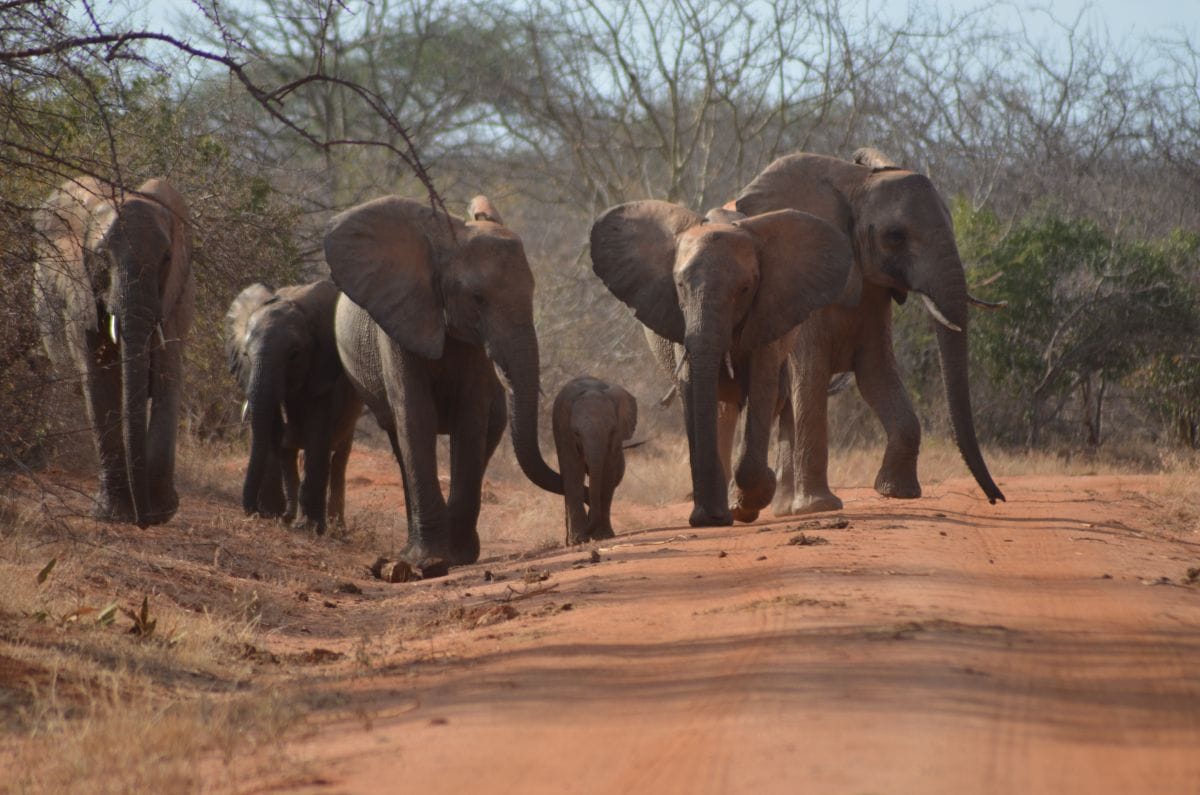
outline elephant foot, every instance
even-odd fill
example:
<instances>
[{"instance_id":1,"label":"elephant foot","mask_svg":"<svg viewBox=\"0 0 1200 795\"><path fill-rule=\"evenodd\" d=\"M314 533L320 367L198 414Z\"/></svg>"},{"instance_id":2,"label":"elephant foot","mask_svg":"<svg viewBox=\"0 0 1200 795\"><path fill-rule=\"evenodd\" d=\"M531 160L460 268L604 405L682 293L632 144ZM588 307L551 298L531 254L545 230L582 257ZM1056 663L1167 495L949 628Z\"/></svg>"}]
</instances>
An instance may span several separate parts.
<instances>
[{"instance_id":1,"label":"elephant foot","mask_svg":"<svg viewBox=\"0 0 1200 795\"><path fill-rule=\"evenodd\" d=\"M479 536L476 530L472 529L468 531L455 533L451 540L448 561L449 565L465 565L474 563L478 560L481 548Z\"/></svg>"},{"instance_id":2,"label":"elephant foot","mask_svg":"<svg viewBox=\"0 0 1200 795\"><path fill-rule=\"evenodd\" d=\"M615 538L615 534L613 530L610 526L593 528L589 535L591 541L600 541Z\"/></svg>"},{"instance_id":3,"label":"elephant foot","mask_svg":"<svg viewBox=\"0 0 1200 795\"><path fill-rule=\"evenodd\" d=\"M922 492L920 485L916 478L915 473L898 476L880 471L874 485L875 490L882 496L899 499L915 499L920 497Z\"/></svg>"},{"instance_id":4,"label":"elephant foot","mask_svg":"<svg viewBox=\"0 0 1200 795\"><path fill-rule=\"evenodd\" d=\"M566 538L566 546L576 546L588 543L590 538L586 531L568 531Z\"/></svg>"},{"instance_id":5,"label":"elephant foot","mask_svg":"<svg viewBox=\"0 0 1200 795\"><path fill-rule=\"evenodd\" d=\"M399 555L400 560L407 564L424 579L447 576L451 563L447 554L434 553L431 547L419 542L410 542Z\"/></svg>"},{"instance_id":6,"label":"elephant foot","mask_svg":"<svg viewBox=\"0 0 1200 795\"><path fill-rule=\"evenodd\" d=\"M727 508L716 510L710 510L696 504L689 518L689 524L693 527L720 526L729 526L733 524L733 517Z\"/></svg>"},{"instance_id":7,"label":"elephant foot","mask_svg":"<svg viewBox=\"0 0 1200 795\"><path fill-rule=\"evenodd\" d=\"M735 503L730 509L734 520L738 522L749 523L756 521L760 513L758 509L749 509Z\"/></svg>"},{"instance_id":8,"label":"elephant foot","mask_svg":"<svg viewBox=\"0 0 1200 795\"><path fill-rule=\"evenodd\" d=\"M798 515L841 510L844 502L831 493L827 492L823 494L813 494L799 495L793 499L788 515Z\"/></svg>"},{"instance_id":9,"label":"elephant foot","mask_svg":"<svg viewBox=\"0 0 1200 795\"><path fill-rule=\"evenodd\" d=\"M91 515L94 519L105 522L131 524L135 523L135 516L131 501L126 497L120 497L102 492L96 496L96 503Z\"/></svg>"},{"instance_id":10,"label":"elephant foot","mask_svg":"<svg viewBox=\"0 0 1200 795\"><path fill-rule=\"evenodd\" d=\"M730 490L731 503L730 508L734 520L741 522L752 522L756 520L761 510L772 502L776 492L776 479L773 471L768 468L759 472L754 476L747 476L739 472L739 476Z\"/></svg>"},{"instance_id":11,"label":"elephant foot","mask_svg":"<svg viewBox=\"0 0 1200 795\"><path fill-rule=\"evenodd\" d=\"M153 525L166 524L177 512L179 503L178 496L174 489L169 487L164 491L152 484L151 489L152 494L165 493L165 496L158 499L151 498L150 509L141 520L147 525Z\"/></svg>"},{"instance_id":12,"label":"elephant foot","mask_svg":"<svg viewBox=\"0 0 1200 795\"><path fill-rule=\"evenodd\" d=\"M324 535L326 527L324 522L312 518L307 516L302 516L290 525L293 530L304 532L312 532L319 536Z\"/></svg>"}]
</instances>

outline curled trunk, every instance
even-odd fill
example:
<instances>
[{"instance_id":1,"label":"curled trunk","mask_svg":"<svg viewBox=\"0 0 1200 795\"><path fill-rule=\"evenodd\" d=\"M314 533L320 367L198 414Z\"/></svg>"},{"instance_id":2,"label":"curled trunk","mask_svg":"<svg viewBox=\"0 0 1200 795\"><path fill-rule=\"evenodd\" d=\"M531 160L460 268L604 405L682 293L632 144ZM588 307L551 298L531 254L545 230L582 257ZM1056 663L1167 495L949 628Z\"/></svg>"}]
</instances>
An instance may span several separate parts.
<instances>
[{"instance_id":1,"label":"curled trunk","mask_svg":"<svg viewBox=\"0 0 1200 795\"><path fill-rule=\"evenodd\" d=\"M534 332L531 327L517 335L518 342L511 346L498 361L501 370L511 386L509 397L510 427L514 452L524 474L539 488L557 494L563 494L562 476L547 465L541 453L538 438L539 398L540 394L538 346Z\"/></svg>"}]
</instances>

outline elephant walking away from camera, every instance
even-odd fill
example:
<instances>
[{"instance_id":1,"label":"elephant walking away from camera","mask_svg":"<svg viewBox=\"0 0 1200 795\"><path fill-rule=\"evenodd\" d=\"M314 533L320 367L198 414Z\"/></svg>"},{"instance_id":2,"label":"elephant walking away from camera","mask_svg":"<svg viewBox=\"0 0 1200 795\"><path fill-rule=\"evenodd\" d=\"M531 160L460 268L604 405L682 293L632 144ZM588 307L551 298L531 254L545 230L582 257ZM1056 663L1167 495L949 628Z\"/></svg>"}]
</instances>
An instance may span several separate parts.
<instances>
[{"instance_id":1,"label":"elephant walking away from camera","mask_svg":"<svg viewBox=\"0 0 1200 795\"><path fill-rule=\"evenodd\" d=\"M598 218L591 231L591 255L595 272L617 298L632 307L661 363L674 375L683 404L690 457L694 506L689 520L693 526L730 524L734 519L752 522L773 497L776 477L766 463L770 432L776 411L781 367L797 327L810 313L842 297L853 258L848 240L828 223L807 214L790 210L749 217L717 210L706 219L682 207L661 201L640 201L614 207ZM747 413L744 442L737 466L731 471L731 450L738 412L744 405Z\"/></svg>"},{"instance_id":2,"label":"elephant walking away from camera","mask_svg":"<svg viewBox=\"0 0 1200 795\"><path fill-rule=\"evenodd\" d=\"M134 191L111 186L89 177L66 181L37 212L35 220L40 239L34 289L35 308L45 349L59 373L82 374L86 409L99 459L100 485L94 515L101 520L135 523L143 527L167 522L179 507L174 475L184 340L193 320L195 287L191 264L191 228L188 209L182 197L165 180L151 179Z\"/></svg>"},{"instance_id":3,"label":"elephant walking away from camera","mask_svg":"<svg viewBox=\"0 0 1200 795\"><path fill-rule=\"evenodd\" d=\"M560 471L563 478L567 544L581 544L593 540L612 538L611 507L613 496L624 475L624 443L632 437L637 424L637 401L626 389L584 375L569 382L557 394L552 411L552 424Z\"/></svg>"},{"instance_id":4,"label":"elephant walking away from camera","mask_svg":"<svg viewBox=\"0 0 1200 795\"><path fill-rule=\"evenodd\" d=\"M874 488L886 497L915 498L921 495L917 472L921 427L897 368L892 339L892 301L903 304L911 292L917 294L933 317L951 423L960 453L990 503L1004 499L982 457L975 431L968 382L968 308L972 303L990 306L969 296L948 208L927 176L896 166L875 150L863 149L850 161L812 154L794 154L774 161L741 192L733 204L738 212L750 214L787 209L801 210L826 220L854 241L855 278L861 282L861 297L856 306L833 305L818 311L800 328L788 357L791 394L781 418L781 469L795 473L785 478L774 505L777 514L837 510L843 505L828 486L827 387L833 374L853 371L861 394L885 428L888 442Z\"/></svg>"},{"instance_id":5,"label":"elephant walking away from camera","mask_svg":"<svg viewBox=\"0 0 1200 795\"><path fill-rule=\"evenodd\" d=\"M259 283L249 286L234 299L226 316L226 345L230 367L245 395L244 413L250 417L251 449L243 487L243 506L247 514L296 520L296 528L325 532L327 516L344 525L345 509L345 475L356 422L363 406L341 365L334 336L334 317L339 291L332 281L323 281L273 290ZM300 482L297 461L299 451L304 450L304 479Z\"/></svg>"},{"instance_id":6,"label":"elephant walking away from camera","mask_svg":"<svg viewBox=\"0 0 1200 795\"><path fill-rule=\"evenodd\" d=\"M476 561L481 550L477 528L484 472L511 415L512 445L521 469L536 486L562 495L563 479L545 463L538 444L539 354L533 319L534 280L520 238L503 224L496 209L481 196L472 201L466 224L420 202L394 196L377 199L341 213L332 220L323 243L333 279L343 292L336 311L336 341L346 372L392 442L404 479L409 517L408 542L400 557L427 572ZM450 481L448 502L443 496L438 479L436 435L450 435ZM506 413L505 387L511 403Z\"/></svg>"}]
</instances>

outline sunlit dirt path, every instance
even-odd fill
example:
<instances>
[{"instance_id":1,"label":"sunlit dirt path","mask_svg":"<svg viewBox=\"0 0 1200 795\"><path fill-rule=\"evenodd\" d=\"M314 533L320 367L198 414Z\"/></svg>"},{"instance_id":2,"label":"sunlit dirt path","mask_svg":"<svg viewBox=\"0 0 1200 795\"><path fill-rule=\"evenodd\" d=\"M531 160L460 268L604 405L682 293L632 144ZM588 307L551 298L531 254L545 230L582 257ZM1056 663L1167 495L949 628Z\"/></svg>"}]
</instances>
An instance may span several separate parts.
<instances>
[{"instance_id":1,"label":"sunlit dirt path","mask_svg":"<svg viewBox=\"0 0 1200 795\"><path fill-rule=\"evenodd\" d=\"M1200 791L1200 587L1185 585L1188 567L1200 566L1200 535L1166 521L1149 477L1006 478L1007 505L989 506L967 481L947 481L916 502L885 501L866 489L850 490L841 514L718 529L690 529L684 503L644 514L647 530L623 534L593 555L585 547L455 569L447 580L394 586L397 611L417 596L447 612L443 628L418 641L379 649L355 676L315 681L339 704L286 749L294 764L249 788L258 791L366 792L873 793L1179 793Z\"/></svg>"}]
</instances>

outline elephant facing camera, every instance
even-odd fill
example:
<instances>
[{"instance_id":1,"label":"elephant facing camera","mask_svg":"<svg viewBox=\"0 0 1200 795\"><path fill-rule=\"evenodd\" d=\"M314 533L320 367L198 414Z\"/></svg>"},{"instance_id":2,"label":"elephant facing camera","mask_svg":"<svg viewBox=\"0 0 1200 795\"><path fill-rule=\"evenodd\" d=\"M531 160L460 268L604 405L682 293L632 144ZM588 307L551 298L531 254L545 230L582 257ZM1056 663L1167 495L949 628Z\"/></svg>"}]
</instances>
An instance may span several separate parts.
<instances>
[{"instance_id":1,"label":"elephant facing camera","mask_svg":"<svg viewBox=\"0 0 1200 795\"><path fill-rule=\"evenodd\" d=\"M635 398L623 388L589 376L581 376L569 382L560 390L553 405L552 424L560 471L563 477L566 535L566 544L572 545L612 538L611 507L615 490L623 478L625 467L623 443L632 438L637 422L637 403Z\"/></svg>"}]
</instances>

